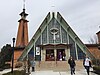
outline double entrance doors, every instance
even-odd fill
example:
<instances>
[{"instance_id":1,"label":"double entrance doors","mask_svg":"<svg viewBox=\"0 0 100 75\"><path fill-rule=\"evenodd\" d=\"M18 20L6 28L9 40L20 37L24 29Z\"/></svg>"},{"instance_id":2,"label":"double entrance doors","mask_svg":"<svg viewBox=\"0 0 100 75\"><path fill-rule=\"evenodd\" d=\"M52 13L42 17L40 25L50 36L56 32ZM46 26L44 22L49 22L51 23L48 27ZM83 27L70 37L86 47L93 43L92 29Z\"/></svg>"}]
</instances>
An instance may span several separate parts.
<instances>
[{"instance_id":1,"label":"double entrance doors","mask_svg":"<svg viewBox=\"0 0 100 75\"><path fill-rule=\"evenodd\" d=\"M65 61L66 56L65 49L46 49L46 56L45 57L46 61L56 61L54 60L59 61Z\"/></svg>"}]
</instances>

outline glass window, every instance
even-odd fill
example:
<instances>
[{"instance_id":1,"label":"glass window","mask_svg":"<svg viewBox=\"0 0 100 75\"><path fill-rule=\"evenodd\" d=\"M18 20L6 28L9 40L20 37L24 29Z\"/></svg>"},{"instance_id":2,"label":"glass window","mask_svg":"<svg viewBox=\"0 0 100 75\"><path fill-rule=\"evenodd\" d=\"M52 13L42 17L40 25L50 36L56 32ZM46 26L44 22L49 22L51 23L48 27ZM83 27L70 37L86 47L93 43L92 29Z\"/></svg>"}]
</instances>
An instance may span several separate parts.
<instances>
[{"instance_id":1,"label":"glass window","mask_svg":"<svg viewBox=\"0 0 100 75\"><path fill-rule=\"evenodd\" d=\"M55 59L54 54L54 50L52 49L47 49L46 52L46 61L54 61Z\"/></svg>"},{"instance_id":2,"label":"glass window","mask_svg":"<svg viewBox=\"0 0 100 75\"><path fill-rule=\"evenodd\" d=\"M62 38L62 43L67 43L67 33L61 26L61 30Z\"/></svg>"},{"instance_id":3,"label":"glass window","mask_svg":"<svg viewBox=\"0 0 100 75\"><path fill-rule=\"evenodd\" d=\"M66 60L66 56L65 49L57 49L57 61L65 61Z\"/></svg>"},{"instance_id":4,"label":"glass window","mask_svg":"<svg viewBox=\"0 0 100 75\"><path fill-rule=\"evenodd\" d=\"M77 44L77 49L78 55L78 59L84 59L85 53L83 53L83 52L79 47Z\"/></svg>"},{"instance_id":5,"label":"glass window","mask_svg":"<svg viewBox=\"0 0 100 75\"><path fill-rule=\"evenodd\" d=\"M47 42L47 27L46 27L42 34L42 44L48 43Z\"/></svg>"},{"instance_id":6,"label":"glass window","mask_svg":"<svg viewBox=\"0 0 100 75\"><path fill-rule=\"evenodd\" d=\"M69 36L69 44L71 44L70 49L70 56L72 56L75 60L76 58L76 52L75 43L73 39Z\"/></svg>"}]
</instances>

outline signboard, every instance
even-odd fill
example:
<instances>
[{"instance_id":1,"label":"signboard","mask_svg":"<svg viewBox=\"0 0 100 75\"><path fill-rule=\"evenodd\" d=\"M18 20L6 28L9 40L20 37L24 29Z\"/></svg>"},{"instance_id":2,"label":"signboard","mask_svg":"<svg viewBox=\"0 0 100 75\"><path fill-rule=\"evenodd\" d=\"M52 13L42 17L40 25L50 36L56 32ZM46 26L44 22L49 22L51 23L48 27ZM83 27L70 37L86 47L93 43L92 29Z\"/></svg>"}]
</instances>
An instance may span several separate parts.
<instances>
[{"instance_id":1,"label":"signboard","mask_svg":"<svg viewBox=\"0 0 100 75\"><path fill-rule=\"evenodd\" d=\"M36 55L40 55L40 47L36 47Z\"/></svg>"}]
</instances>

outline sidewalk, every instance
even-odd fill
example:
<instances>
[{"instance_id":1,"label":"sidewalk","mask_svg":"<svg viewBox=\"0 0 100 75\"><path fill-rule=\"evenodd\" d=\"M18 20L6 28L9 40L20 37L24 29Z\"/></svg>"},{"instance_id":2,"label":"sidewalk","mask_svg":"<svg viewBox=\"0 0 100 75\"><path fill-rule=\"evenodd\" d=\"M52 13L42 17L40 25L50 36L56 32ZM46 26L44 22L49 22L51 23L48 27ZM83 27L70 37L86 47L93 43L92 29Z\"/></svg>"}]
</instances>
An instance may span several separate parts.
<instances>
[{"instance_id":1,"label":"sidewalk","mask_svg":"<svg viewBox=\"0 0 100 75\"><path fill-rule=\"evenodd\" d=\"M37 72L33 72L29 75L71 75L70 72L71 71L63 72L59 72L47 71L35 71ZM85 70L81 69L83 70L77 71L76 70L75 75L87 75ZM90 72L90 75L97 75L97 74Z\"/></svg>"},{"instance_id":2,"label":"sidewalk","mask_svg":"<svg viewBox=\"0 0 100 75\"><path fill-rule=\"evenodd\" d=\"M62 72L58 72L50 70L46 71L39 71L31 72L31 74L29 75L71 75L70 72L71 71ZM76 75L87 75L85 69L81 69L80 71L76 71L75 74ZM3 71L0 71L0 75L2 75L3 74L11 71L11 69L7 69ZM90 72L90 75L97 75L97 74ZM15 69L13 70L17 70L19 69Z\"/></svg>"}]
</instances>

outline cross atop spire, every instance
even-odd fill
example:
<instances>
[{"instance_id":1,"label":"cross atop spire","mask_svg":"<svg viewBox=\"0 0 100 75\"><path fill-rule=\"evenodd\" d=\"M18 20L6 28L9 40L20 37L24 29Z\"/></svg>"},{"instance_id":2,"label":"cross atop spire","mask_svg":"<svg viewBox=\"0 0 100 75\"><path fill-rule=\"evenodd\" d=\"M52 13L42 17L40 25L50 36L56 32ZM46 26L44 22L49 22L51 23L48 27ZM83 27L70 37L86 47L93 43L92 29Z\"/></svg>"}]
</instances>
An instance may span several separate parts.
<instances>
[{"instance_id":1,"label":"cross atop spire","mask_svg":"<svg viewBox=\"0 0 100 75\"><path fill-rule=\"evenodd\" d=\"M99 28L100 30L100 25Z\"/></svg>"},{"instance_id":2,"label":"cross atop spire","mask_svg":"<svg viewBox=\"0 0 100 75\"><path fill-rule=\"evenodd\" d=\"M23 0L23 11L19 14L21 15L21 19L24 19L25 20L27 15L29 14L25 13L25 0Z\"/></svg>"},{"instance_id":3,"label":"cross atop spire","mask_svg":"<svg viewBox=\"0 0 100 75\"><path fill-rule=\"evenodd\" d=\"M25 0L23 0L23 9L25 9Z\"/></svg>"},{"instance_id":4,"label":"cross atop spire","mask_svg":"<svg viewBox=\"0 0 100 75\"><path fill-rule=\"evenodd\" d=\"M51 9L52 13L55 9L55 7L54 0L52 0Z\"/></svg>"}]
</instances>

